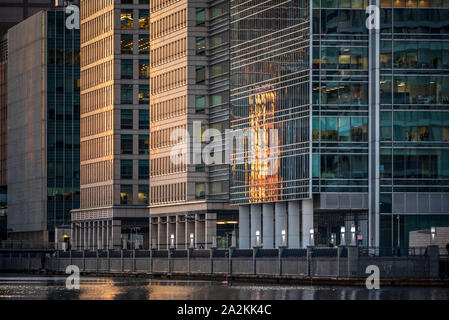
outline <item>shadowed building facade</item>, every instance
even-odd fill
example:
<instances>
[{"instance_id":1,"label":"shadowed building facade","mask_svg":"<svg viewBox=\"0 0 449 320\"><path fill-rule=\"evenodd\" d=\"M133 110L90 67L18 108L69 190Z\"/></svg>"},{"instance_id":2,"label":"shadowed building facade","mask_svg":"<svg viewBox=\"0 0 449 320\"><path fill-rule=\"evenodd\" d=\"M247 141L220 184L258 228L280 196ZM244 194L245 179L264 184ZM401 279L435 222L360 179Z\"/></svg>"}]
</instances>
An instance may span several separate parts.
<instances>
[{"instance_id":1,"label":"shadowed building facade","mask_svg":"<svg viewBox=\"0 0 449 320\"><path fill-rule=\"evenodd\" d=\"M79 30L66 28L64 10L42 11L27 19L9 30L8 35L8 159L8 219L9 239L52 241L55 227L70 227L70 210L79 207L79 111L80 69Z\"/></svg>"}]
</instances>

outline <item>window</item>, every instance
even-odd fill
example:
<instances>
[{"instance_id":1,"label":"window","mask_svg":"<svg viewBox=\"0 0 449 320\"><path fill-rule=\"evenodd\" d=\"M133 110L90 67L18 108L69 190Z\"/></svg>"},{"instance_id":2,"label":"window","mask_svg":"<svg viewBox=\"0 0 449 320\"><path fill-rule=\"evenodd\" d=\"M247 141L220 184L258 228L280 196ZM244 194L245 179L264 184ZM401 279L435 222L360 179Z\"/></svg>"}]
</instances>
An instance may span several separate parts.
<instances>
[{"instance_id":1,"label":"window","mask_svg":"<svg viewBox=\"0 0 449 320\"><path fill-rule=\"evenodd\" d=\"M122 9L120 18L121 20L121 29L133 29L133 10L131 9Z\"/></svg>"},{"instance_id":2,"label":"window","mask_svg":"<svg viewBox=\"0 0 449 320\"><path fill-rule=\"evenodd\" d=\"M139 169L138 173L139 177L139 180L148 180L149 178L149 161L147 160L139 160Z\"/></svg>"},{"instance_id":3,"label":"window","mask_svg":"<svg viewBox=\"0 0 449 320\"><path fill-rule=\"evenodd\" d=\"M133 160L121 160L120 163L120 178L126 180L132 180L133 178Z\"/></svg>"},{"instance_id":4,"label":"window","mask_svg":"<svg viewBox=\"0 0 449 320\"><path fill-rule=\"evenodd\" d=\"M133 85L129 84L122 84L121 87L121 104L133 104Z\"/></svg>"},{"instance_id":5,"label":"window","mask_svg":"<svg viewBox=\"0 0 449 320\"><path fill-rule=\"evenodd\" d=\"M139 110L139 129L142 130L148 130L149 128L149 110Z\"/></svg>"},{"instance_id":6,"label":"window","mask_svg":"<svg viewBox=\"0 0 449 320\"><path fill-rule=\"evenodd\" d=\"M205 73L206 69L205 66L197 66L196 69L196 83L199 84L203 84L205 83L205 79L206 75Z\"/></svg>"},{"instance_id":7,"label":"window","mask_svg":"<svg viewBox=\"0 0 449 320\"><path fill-rule=\"evenodd\" d=\"M204 96L196 96L195 106L196 110L196 113L204 113L206 105L206 97Z\"/></svg>"},{"instance_id":8,"label":"window","mask_svg":"<svg viewBox=\"0 0 449 320\"><path fill-rule=\"evenodd\" d=\"M142 155L148 155L149 153L149 135L139 135L139 154Z\"/></svg>"},{"instance_id":9,"label":"window","mask_svg":"<svg viewBox=\"0 0 449 320\"><path fill-rule=\"evenodd\" d=\"M196 183L195 188L195 199L200 200L205 199L206 197L205 183Z\"/></svg>"},{"instance_id":10,"label":"window","mask_svg":"<svg viewBox=\"0 0 449 320\"><path fill-rule=\"evenodd\" d=\"M197 26L205 26L206 18L206 12L205 8L197 8L196 11L196 22Z\"/></svg>"},{"instance_id":11,"label":"window","mask_svg":"<svg viewBox=\"0 0 449 320\"><path fill-rule=\"evenodd\" d=\"M139 29L149 29L149 10L139 10Z\"/></svg>"},{"instance_id":12,"label":"window","mask_svg":"<svg viewBox=\"0 0 449 320\"><path fill-rule=\"evenodd\" d=\"M121 34L121 41L120 45L121 49L121 54L133 54L133 35L131 34Z\"/></svg>"},{"instance_id":13,"label":"window","mask_svg":"<svg viewBox=\"0 0 449 320\"><path fill-rule=\"evenodd\" d=\"M148 205L149 203L149 186L147 185L139 185L138 188L138 204L141 205Z\"/></svg>"},{"instance_id":14,"label":"window","mask_svg":"<svg viewBox=\"0 0 449 320\"><path fill-rule=\"evenodd\" d=\"M197 37L196 40L196 55L205 55L206 51L206 41L204 37Z\"/></svg>"},{"instance_id":15,"label":"window","mask_svg":"<svg viewBox=\"0 0 449 320\"><path fill-rule=\"evenodd\" d=\"M121 112L121 129L130 130L134 129L133 128L133 110L129 109L122 109Z\"/></svg>"},{"instance_id":16,"label":"window","mask_svg":"<svg viewBox=\"0 0 449 320\"><path fill-rule=\"evenodd\" d=\"M138 39L139 45L139 54L149 54L149 50L150 44L149 39L149 35L145 35L141 34L140 36L139 34L139 41Z\"/></svg>"},{"instance_id":17,"label":"window","mask_svg":"<svg viewBox=\"0 0 449 320\"><path fill-rule=\"evenodd\" d=\"M120 188L120 204L125 205L129 205L133 203L133 189L132 185L121 185Z\"/></svg>"},{"instance_id":18,"label":"window","mask_svg":"<svg viewBox=\"0 0 449 320\"><path fill-rule=\"evenodd\" d=\"M139 92L138 96L139 104L149 104L149 85L139 85Z\"/></svg>"},{"instance_id":19,"label":"window","mask_svg":"<svg viewBox=\"0 0 449 320\"><path fill-rule=\"evenodd\" d=\"M124 79L133 79L133 60L129 59L122 59L121 62L121 78Z\"/></svg>"},{"instance_id":20,"label":"window","mask_svg":"<svg viewBox=\"0 0 449 320\"><path fill-rule=\"evenodd\" d=\"M139 60L139 79L149 79L149 60Z\"/></svg>"},{"instance_id":21,"label":"window","mask_svg":"<svg viewBox=\"0 0 449 320\"><path fill-rule=\"evenodd\" d=\"M133 154L133 136L131 135L121 135L121 154Z\"/></svg>"}]
</instances>

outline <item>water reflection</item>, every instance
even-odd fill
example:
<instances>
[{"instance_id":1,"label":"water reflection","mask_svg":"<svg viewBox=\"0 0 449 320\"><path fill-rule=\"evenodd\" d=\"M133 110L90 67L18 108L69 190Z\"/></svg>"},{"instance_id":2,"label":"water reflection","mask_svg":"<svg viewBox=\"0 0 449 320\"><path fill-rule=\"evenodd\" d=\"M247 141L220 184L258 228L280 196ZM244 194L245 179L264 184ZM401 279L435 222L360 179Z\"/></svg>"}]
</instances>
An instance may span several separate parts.
<instances>
[{"instance_id":1,"label":"water reflection","mask_svg":"<svg viewBox=\"0 0 449 320\"><path fill-rule=\"evenodd\" d=\"M224 286L219 282L197 281L163 281L135 278L137 279L119 278L81 278L81 290L68 290L65 286L65 277L42 277L24 276L16 277L9 275L0 277L0 299L37 299L60 300L90 300L94 299L103 300L262 300L266 299L281 300L411 300L432 299L449 300L449 289L437 287L384 287L379 290L368 290L362 287L312 286L286 286L234 283Z\"/></svg>"}]
</instances>

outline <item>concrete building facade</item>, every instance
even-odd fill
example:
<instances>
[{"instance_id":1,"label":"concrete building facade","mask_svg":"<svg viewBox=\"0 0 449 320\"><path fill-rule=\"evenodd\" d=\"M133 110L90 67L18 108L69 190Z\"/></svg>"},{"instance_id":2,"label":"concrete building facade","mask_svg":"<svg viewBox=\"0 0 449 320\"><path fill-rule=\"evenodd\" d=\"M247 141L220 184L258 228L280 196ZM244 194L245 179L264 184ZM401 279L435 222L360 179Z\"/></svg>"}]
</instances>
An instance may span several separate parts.
<instances>
[{"instance_id":1,"label":"concrete building facade","mask_svg":"<svg viewBox=\"0 0 449 320\"><path fill-rule=\"evenodd\" d=\"M49 11L42 11L10 29L8 33L8 101L7 105L8 121L8 230L10 239L52 241L55 226L70 226L70 210L79 207L79 82L80 75L79 62L79 30L66 28L65 20L66 16L63 9Z\"/></svg>"},{"instance_id":2,"label":"concrete building facade","mask_svg":"<svg viewBox=\"0 0 449 320\"><path fill-rule=\"evenodd\" d=\"M81 88L81 208L72 212L73 246L79 249L130 248L148 247L149 161L149 10L148 1L87 0L81 2Z\"/></svg>"},{"instance_id":3,"label":"concrete building facade","mask_svg":"<svg viewBox=\"0 0 449 320\"><path fill-rule=\"evenodd\" d=\"M229 205L229 166L223 162L204 161L204 148L212 139L224 136L224 130L229 128L229 1L179 0L150 1L150 45L151 49L150 88L150 127L151 131L150 156L150 239L153 247L164 249L171 247L183 249L190 247L230 247L232 239L232 234L237 228L237 210ZM173 152L176 148L184 159L177 162ZM207 134L208 129L214 129L213 134Z\"/></svg>"}]
</instances>

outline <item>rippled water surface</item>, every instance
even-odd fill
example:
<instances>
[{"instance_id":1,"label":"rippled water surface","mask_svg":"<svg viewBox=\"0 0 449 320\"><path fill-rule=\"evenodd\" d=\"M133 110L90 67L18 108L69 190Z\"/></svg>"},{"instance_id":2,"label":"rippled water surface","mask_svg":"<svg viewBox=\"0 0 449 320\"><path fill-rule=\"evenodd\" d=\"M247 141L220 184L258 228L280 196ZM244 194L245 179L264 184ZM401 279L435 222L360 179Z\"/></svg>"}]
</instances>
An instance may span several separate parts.
<instances>
[{"instance_id":1,"label":"rippled water surface","mask_svg":"<svg viewBox=\"0 0 449 320\"><path fill-rule=\"evenodd\" d=\"M364 287L320 286L305 286L267 285L232 282L223 286L221 282L201 281L187 281L153 280L138 278L109 278L81 277L80 290L70 290L66 288L64 277L58 276L0 275L0 299L21 299L84 300L94 299L107 300L238 300L259 300L263 299L288 300L351 300L357 299L390 300L399 299L403 300L428 299L449 300L449 288L437 287L384 287L379 290L369 290Z\"/></svg>"}]
</instances>

